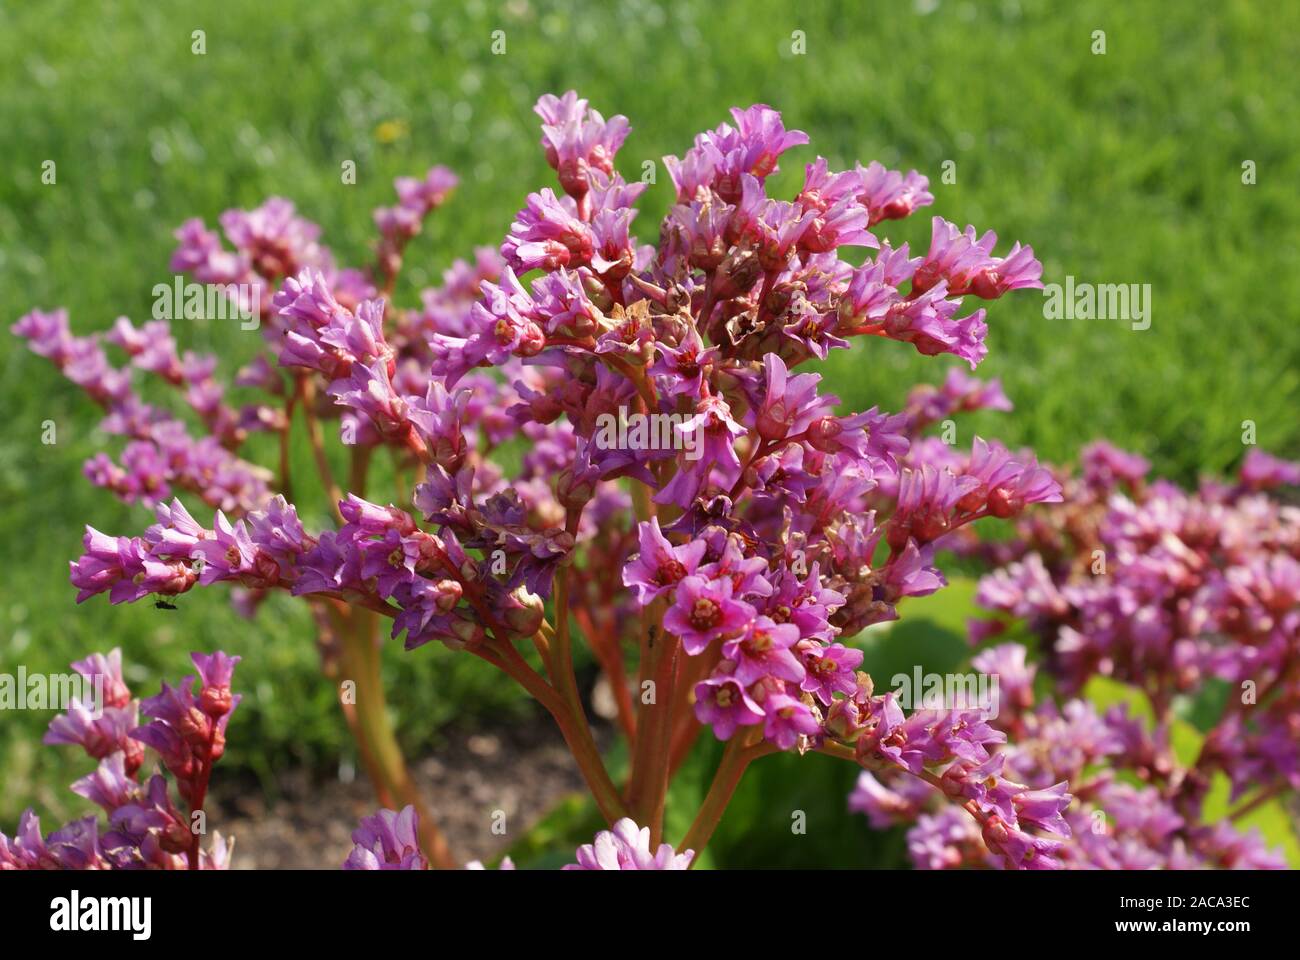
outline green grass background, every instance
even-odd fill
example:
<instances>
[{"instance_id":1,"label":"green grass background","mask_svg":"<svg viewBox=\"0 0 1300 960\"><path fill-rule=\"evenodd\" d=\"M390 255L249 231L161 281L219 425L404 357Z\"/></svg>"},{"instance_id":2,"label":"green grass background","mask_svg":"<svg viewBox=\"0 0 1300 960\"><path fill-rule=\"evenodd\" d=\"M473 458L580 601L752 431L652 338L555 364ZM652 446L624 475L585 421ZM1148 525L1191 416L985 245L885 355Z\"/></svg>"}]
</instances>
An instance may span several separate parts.
<instances>
[{"instance_id":1,"label":"green grass background","mask_svg":"<svg viewBox=\"0 0 1300 960\"><path fill-rule=\"evenodd\" d=\"M1241 421L1254 420L1261 445L1292 456L1300 451L1297 245L1300 6L1259 2L985 2L725 3L397 2L371 6L348 0L218 0L179 4L0 1L0 318L6 325L33 306L67 305L78 333L105 328L119 313L144 320L182 220L286 194L314 221L344 264L369 258L372 207L391 202L391 178L443 162L461 173L462 188L411 249L403 287L408 298L476 244L496 244L528 191L549 183L531 105L540 93L576 88L606 114L626 113L635 128L618 162L627 177L725 118L728 106L769 102L813 141L788 157L776 186L791 191L817 152L838 166L874 159L931 175L937 214L1034 245L1049 281L1152 284L1152 329L1133 332L1125 321L1047 321L1032 291L991 305L987 375L1001 376L1017 412L974 419L974 428L1060 461L1101 435L1141 452L1181 481L1230 468L1242 457ZM300 605L274 600L253 625L234 617L217 590L187 595L177 612L110 606L101 597L76 609L65 575L86 521L110 532L136 532L148 518L88 486L79 466L102 445L94 409L50 367L0 334L0 561L0 671L54 671L89 650L121 645L144 692L184 671L187 651L220 645L245 657L240 686L246 691L227 762L272 781L281 764L332 765L347 749L330 692L318 679L309 623ZM399 726L412 750L431 747L448 721L522 716L520 701L481 665L429 648L405 657L394 647L385 661ZM86 765L36 742L49 717L30 713L0 717L0 830L28 803L56 817L75 811L63 785ZM875 341L833 357L826 373L846 404L898 408L912 383L939 380L950 360L921 358L904 345ZM218 351L226 375L257 348L257 336L214 325L175 325L182 347ZM652 240L672 190L661 166L637 225ZM931 210L882 233L925 247ZM58 444L39 443L44 420L57 422ZM938 182L944 160L956 161L957 184ZM341 184L343 161L357 162L357 184ZM57 185L40 183L45 160L57 163ZM206 55L190 52L196 29L206 31ZM506 54L492 55L492 31L504 30ZM1245 160L1257 164L1257 184L1240 182ZM1095 30L1105 30L1106 55L1092 53ZM792 54L794 31L802 31L807 53ZM381 124L400 133L381 143Z\"/></svg>"}]
</instances>

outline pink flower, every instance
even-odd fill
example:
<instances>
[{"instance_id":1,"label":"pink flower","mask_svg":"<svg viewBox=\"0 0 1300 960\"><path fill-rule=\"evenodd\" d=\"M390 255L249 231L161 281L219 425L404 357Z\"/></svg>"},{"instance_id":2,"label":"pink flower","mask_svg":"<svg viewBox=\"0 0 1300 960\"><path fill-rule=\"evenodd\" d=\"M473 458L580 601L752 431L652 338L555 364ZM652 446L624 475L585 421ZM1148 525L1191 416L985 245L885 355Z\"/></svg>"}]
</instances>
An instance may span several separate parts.
<instances>
[{"instance_id":1,"label":"pink flower","mask_svg":"<svg viewBox=\"0 0 1300 960\"><path fill-rule=\"evenodd\" d=\"M750 604L734 599L732 581L728 578L712 580L702 576L691 575L681 580L677 586L675 601L664 616L663 627L678 637L687 653L693 656L701 653L715 640L736 635L744 631L755 617L755 610Z\"/></svg>"},{"instance_id":2,"label":"pink flower","mask_svg":"<svg viewBox=\"0 0 1300 960\"><path fill-rule=\"evenodd\" d=\"M632 589L640 606L648 606L652 601L670 591L686 577L694 573L708 546L703 541L693 540L675 547L665 538L660 530L657 517L638 525L639 552L631 557L623 572L623 583Z\"/></svg>"},{"instance_id":3,"label":"pink flower","mask_svg":"<svg viewBox=\"0 0 1300 960\"><path fill-rule=\"evenodd\" d=\"M369 817L362 819L358 827L352 834L354 848L343 865L344 870L428 870L428 862L420 850L418 834L418 817L413 806L407 805L400 812L384 809Z\"/></svg>"},{"instance_id":4,"label":"pink flower","mask_svg":"<svg viewBox=\"0 0 1300 960\"><path fill-rule=\"evenodd\" d=\"M804 702L788 694L780 692L769 692L760 704L765 716L764 737L783 750L788 750L795 746L800 737L811 737L821 730L820 720Z\"/></svg>"},{"instance_id":5,"label":"pink flower","mask_svg":"<svg viewBox=\"0 0 1300 960\"><path fill-rule=\"evenodd\" d=\"M905 175L888 169L878 162L874 161L865 168L859 164L856 170L861 184L857 199L870 213L869 226L888 219L901 219L910 215L916 208L933 204L934 197L928 190L928 179L913 170Z\"/></svg>"},{"instance_id":6,"label":"pink flower","mask_svg":"<svg viewBox=\"0 0 1300 960\"><path fill-rule=\"evenodd\" d=\"M791 649L800 639L799 629L791 624L777 624L767 617L759 616L751 622L744 634L723 644L722 655L736 664L734 676L742 684L748 685L765 676L771 676L799 684L805 680L805 667Z\"/></svg>"},{"instance_id":7,"label":"pink flower","mask_svg":"<svg viewBox=\"0 0 1300 960\"><path fill-rule=\"evenodd\" d=\"M650 850L650 828L640 828L628 817L616 822L610 831L603 831L597 834L593 843L580 846L576 852L576 863L564 866L564 870L688 870L695 852L688 850L679 854L667 843L661 844L655 852Z\"/></svg>"},{"instance_id":8,"label":"pink flower","mask_svg":"<svg viewBox=\"0 0 1300 960\"><path fill-rule=\"evenodd\" d=\"M631 129L626 117L619 115L606 121L600 113L588 108L588 102L571 89L561 97L548 94L540 97L533 110L543 119L542 142L548 164L554 169L565 192L576 200L581 200L591 188L592 170L607 175L613 174L613 159Z\"/></svg>"},{"instance_id":9,"label":"pink flower","mask_svg":"<svg viewBox=\"0 0 1300 960\"><path fill-rule=\"evenodd\" d=\"M731 675L720 674L700 682L695 687L695 714L700 723L711 725L714 733L720 740L728 740L739 726L749 726L764 721L764 712L750 696L743 685Z\"/></svg>"},{"instance_id":10,"label":"pink flower","mask_svg":"<svg viewBox=\"0 0 1300 960\"><path fill-rule=\"evenodd\" d=\"M520 272L536 269L551 271L564 267L576 268L590 262L595 250L595 239L590 228L560 202L548 187L537 193L529 194L527 204L517 215L510 232L501 247L501 253L511 267Z\"/></svg>"}]
</instances>

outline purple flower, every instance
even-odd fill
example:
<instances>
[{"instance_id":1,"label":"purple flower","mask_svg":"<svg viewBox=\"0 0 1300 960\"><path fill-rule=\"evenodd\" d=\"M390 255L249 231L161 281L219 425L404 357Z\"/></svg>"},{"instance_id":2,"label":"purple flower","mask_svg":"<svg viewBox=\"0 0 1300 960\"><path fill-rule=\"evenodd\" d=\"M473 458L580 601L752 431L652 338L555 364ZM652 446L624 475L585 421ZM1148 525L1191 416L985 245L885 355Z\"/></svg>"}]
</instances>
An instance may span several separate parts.
<instances>
[{"instance_id":1,"label":"purple flower","mask_svg":"<svg viewBox=\"0 0 1300 960\"><path fill-rule=\"evenodd\" d=\"M692 540L676 548L663 536L656 517L638 525L639 552L631 557L623 571L623 583L633 591L640 606L648 606L652 601L670 591L684 578L694 573L707 548L703 541Z\"/></svg>"},{"instance_id":2,"label":"purple flower","mask_svg":"<svg viewBox=\"0 0 1300 960\"><path fill-rule=\"evenodd\" d=\"M1025 832L994 814L985 822L982 834L985 843L990 851L1002 857L1007 867L1011 869L1060 869L1061 865L1058 854L1062 846L1060 841L1034 836Z\"/></svg>"},{"instance_id":3,"label":"purple flower","mask_svg":"<svg viewBox=\"0 0 1300 960\"><path fill-rule=\"evenodd\" d=\"M317 243L320 227L297 216L294 204L284 198L272 197L261 206L250 211L232 209L223 213L219 219L227 238L240 254L244 256L260 276L270 278L291 276L305 267L330 267L329 253Z\"/></svg>"},{"instance_id":4,"label":"purple flower","mask_svg":"<svg viewBox=\"0 0 1300 960\"><path fill-rule=\"evenodd\" d=\"M75 793L90 800L110 813L136 800L139 785L127 775L125 763L125 754L119 750L103 758L94 772L74 782L70 789Z\"/></svg>"},{"instance_id":5,"label":"purple flower","mask_svg":"<svg viewBox=\"0 0 1300 960\"><path fill-rule=\"evenodd\" d=\"M1246 455L1240 469L1241 483L1250 490L1266 490L1285 485L1294 486L1300 485L1300 462L1289 461L1274 457L1256 448L1252 448Z\"/></svg>"},{"instance_id":6,"label":"purple flower","mask_svg":"<svg viewBox=\"0 0 1300 960\"><path fill-rule=\"evenodd\" d=\"M805 678L805 668L791 648L800 640L799 629L791 624L777 624L767 617L759 616L751 622L743 636L724 642L722 649L723 656L737 664L733 676L742 684L748 685L765 676L770 676L800 684Z\"/></svg>"},{"instance_id":7,"label":"purple flower","mask_svg":"<svg viewBox=\"0 0 1300 960\"><path fill-rule=\"evenodd\" d=\"M83 677L93 682L99 680L103 686L103 706L125 708L132 700L131 694L123 678L120 648L114 648L107 654L93 653L79 661L74 661L71 665L74 670Z\"/></svg>"},{"instance_id":8,"label":"purple flower","mask_svg":"<svg viewBox=\"0 0 1300 960\"><path fill-rule=\"evenodd\" d=\"M78 590L77 603L106 590L110 592L110 603L133 602L147 595L148 591L141 588L137 577L143 580L145 572L144 565L147 554L144 542L138 538L110 537L87 525L83 542L85 553L76 561L70 563L70 581Z\"/></svg>"},{"instance_id":9,"label":"purple flower","mask_svg":"<svg viewBox=\"0 0 1300 960\"><path fill-rule=\"evenodd\" d=\"M922 781L910 778L902 778L898 786L902 789L915 784L910 793L888 787L869 771L864 770L859 773L854 789L849 796L848 807L851 811L865 813L874 829L885 829L914 818L921 804L934 794L933 788ZM959 811L954 811L965 823L971 823L970 818ZM945 812L953 808L945 808Z\"/></svg>"},{"instance_id":10,"label":"purple flower","mask_svg":"<svg viewBox=\"0 0 1300 960\"><path fill-rule=\"evenodd\" d=\"M380 209L375 212L375 220L385 235L404 234L408 236L418 232L422 221L430 212L444 204L459 182L455 174L445 166L440 165L429 169L423 178L399 177L393 182L399 203L396 208Z\"/></svg>"},{"instance_id":11,"label":"purple flower","mask_svg":"<svg viewBox=\"0 0 1300 960\"><path fill-rule=\"evenodd\" d=\"M924 813L915 818L915 824L907 833L908 854L915 868L925 870L954 869L975 864L988 857L983 848L978 823L964 811L949 805L932 814Z\"/></svg>"},{"instance_id":12,"label":"purple flower","mask_svg":"<svg viewBox=\"0 0 1300 960\"><path fill-rule=\"evenodd\" d=\"M606 121L600 113L588 108L588 102L571 89L561 97L547 94L540 97L533 110L543 119L542 142L548 164L557 172L559 180L566 193L580 201L591 187L592 171L612 175L614 157L631 129L626 117L619 115Z\"/></svg>"},{"instance_id":13,"label":"purple flower","mask_svg":"<svg viewBox=\"0 0 1300 960\"><path fill-rule=\"evenodd\" d=\"M379 361L389 362L395 351L385 342L384 327L385 300L375 300L364 300L358 304L355 313L347 312L335 313L327 324L319 330L319 339L322 344L334 348L338 357L345 358L349 365L357 363L370 364Z\"/></svg>"},{"instance_id":14,"label":"purple flower","mask_svg":"<svg viewBox=\"0 0 1300 960\"><path fill-rule=\"evenodd\" d=\"M610 831L603 831L597 834L593 843L580 846L576 852L576 863L564 866L564 870L688 870L695 852L688 850L678 854L671 845L664 843L655 851L650 850L650 828L640 828L628 817L616 822Z\"/></svg>"},{"instance_id":15,"label":"purple flower","mask_svg":"<svg viewBox=\"0 0 1300 960\"><path fill-rule=\"evenodd\" d=\"M860 203L857 194L862 190L862 180L856 170L830 174L826 159L819 157L805 168L805 184L797 199L799 204L819 213L800 242L803 248L816 253L833 251L840 246L860 246L879 247L879 242L867 229L870 219L870 210Z\"/></svg>"},{"instance_id":16,"label":"purple flower","mask_svg":"<svg viewBox=\"0 0 1300 960\"><path fill-rule=\"evenodd\" d=\"M714 733L721 740L729 740L738 726L748 726L762 722L765 716L762 709L750 696L743 685L731 675L721 674L709 678L697 684L694 689L695 701L695 715L701 724L711 725Z\"/></svg>"},{"instance_id":17,"label":"purple flower","mask_svg":"<svg viewBox=\"0 0 1300 960\"><path fill-rule=\"evenodd\" d=\"M795 746L800 737L811 737L820 731L820 720L805 703L795 697L783 692L768 692L762 701L761 708L765 716L764 737L783 750L788 750Z\"/></svg>"},{"instance_id":18,"label":"purple flower","mask_svg":"<svg viewBox=\"0 0 1300 960\"><path fill-rule=\"evenodd\" d=\"M344 870L428 870L429 864L420 849L418 833L418 817L414 807L408 804L400 812L384 809L369 817L363 818L352 836L354 847L343 865Z\"/></svg>"},{"instance_id":19,"label":"purple flower","mask_svg":"<svg viewBox=\"0 0 1300 960\"><path fill-rule=\"evenodd\" d=\"M1026 649L1022 644L1008 643L983 650L971 659L971 665L977 670L997 678L998 684L998 696L1016 710L1026 709L1033 704L1033 682L1036 672L1036 666L1026 663Z\"/></svg>"},{"instance_id":20,"label":"purple flower","mask_svg":"<svg viewBox=\"0 0 1300 960\"><path fill-rule=\"evenodd\" d=\"M99 841L97 820L92 816L71 822L45 838L41 837L39 820L29 808L21 817L17 834L12 843L0 832L0 869L48 869L71 870L104 869L107 865L103 859Z\"/></svg>"},{"instance_id":21,"label":"purple flower","mask_svg":"<svg viewBox=\"0 0 1300 960\"><path fill-rule=\"evenodd\" d=\"M194 555L202 560L202 570L198 580L204 585L226 580L238 580L253 573L258 556L258 549L253 541L243 520L238 520L232 525L222 511L218 511L214 521L215 529L212 537L196 541L193 550Z\"/></svg>"},{"instance_id":22,"label":"purple flower","mask_svg":"<svg viewBox=\"0 0 1300 960\"><path fill-rule=\"evenodd\" d=\"M208 230L201 219L193 218L184 222L173 234L180 244L171 257L169 268L173 271L190 274L200 283L229 284L247 281L252 275L251 265L244 256L224 250L218 232Z\"/></svg>"},{"instance_id":23,"label":"purple flower","mask_svg":"<svg viewBox=\"0 0 1300 960\"><path fill-rule=\"evenodd\" d=\"M856 170L861 186L856 198L870 213L869 226L888 219L902 219L910 215L916 208L933 204L934 197L928 190L929 179L912 170L905 175L888 169L878 162L874 161L865 168L859 164Z\"/></svg>"},{"instance_id":24,"label":"purple flower","mask_svg":"<svg viewBox=\"0 0 1300 960\"><path fill-rule=\"evenodd\" d=\"M839 643L824 645L805 641L801 646L800 652L805 672L800 688L812 694L825 705L830 705L836 692L851 695L856 687L855 672L862 662L864 651L848 648Z\"/></svg>"},{"instance_id":25,"label":"purple flower","mask_svg":"<svg viewBox=\"0 0 1300 960\"><path fill-rule=\"evenodd\" d=\"M1020 821L1057 835L1067 837L1071 835L1070 827L1062 815L1074 798L1067 792L1067 784L1062 782L1043 790L1026 790L1015 795L1011 800Z\"/></svg>"},{"instance_id":26,"label":"purple flower","mask_svg":"<svg viewBox=\"0 0 1300 960\"><path fill-rule=\"evenodd\" d=\"M964 494L957 502L957 507L966 512L986 511L996 517L1007 518L1019 512L1028 504L1040 502L1061 502L1061 486L1048 470L1038 466L1035 458L1031 455L1022 460L1013 459L1011 454L999 444L989 444L976 436L966 475L979 481L979 485Z\"/></svg>"},{"instance_id":27,"label":"purple flower","mask_svg":"<svg viewBox=\"0 0 1300 960\"><path fill-rule=\"evenodd\" d=\"M730 578L734 597L754 600L769 596L773 590L767 578L768 563L763 557L746 556L741 539L735 536L727 536L716 560L699 567L700 575L713 579Z\"/></svg>"},{"instance_id":28,"label":"purple flower","mask_svg":"<svg viewBox=\"0 0 1300 960\"><path fill-rule=\"evenodd\" d=\"M207 716L216 719L224 717L231 713L240 701L241 696L231 694L231 685L234 669L242 658L238 656L231 657L219 650L211 654L195 652L190 655L197 670L200 683L199 706Z\"/></svg>"},{"instance_id":29,"label":"purple flower","mask_svg":"<svg viewBox=\"0 0 1300 960\"><path fill-rule=\"evenodd\" d=\"M737 635L746 629L756 615L752 605L733 598L733 586L730 578L711 580L702 576L691 575L682 579L678 584L674 603L664 615L663 627L678 637L687 653L693 656L701 653L715 640Z\"/></svg>"},{"instance_id":30,"label":"purple flower","mask_svg":"<svg viewBox=\"0 0 1300 960\"><path fill-rule=\"evenodd\" d=\"M697 330L692 326L681 341L674 347L661 342L657 344L659 356L649 369L649 373L658 378L661 391L671 396L684 395L694 399L699 397L705 372L718 356L720 352L715 348L706 348ZM723 402L716 398L709 398L718 404Z\"/></svg>"},{"instance_id":31,"label":"purple flower","mask_svg":"<svg viewBox=\"0 0 1300 960\"><path fill-rule=\"evenodd\" d=\"M529 195L527 204L517 215L510 232L501 247L501 253L511 267L519 272L540 269L551 271L564 267L575 268L590 263L595 249L595 239L589 226L563 205L548 187Z\"/></svg>"},{"instance_id":32,"label":"purple flower","mask_svg":"<svg viewBox=\"0 0 1300 960\"><path fill-rule=\"evenodd\" d=\"M121 707L86 704L74 697L65 712L52 720L42 742L48 744L68 744L81 746L91 758L100 759L121 754L133 774L143 760L143 751L131 738L131 734L139 726L136 705Z\"/></svg>"},{"instance_id":33,"label":"purple flower","mask_svg":"<svg viewBox=\"0 0 1300 960\"><path fill-rule=\"evenodd\" d=\"M352 366L350 377L334 381L327 390L337 403L367 417L384 438L401 441L410 436L411 426L407 402L394 389L385 365L381 360L369 364L357 363Z\"/></svg>"},{"instance_id":34,"label":"purple flower","mask_svg":"<svg viewBox=\"0 0 1300 960\"><path fill-rule=\"evenodd\" d=\"M777 354L767 354L764 358L764 387L761 403L755 411L756 427L760 436L769 441L779 440L806 428L818 411L834 403L831 399L818 396L816 389L820 376L813 374L788 375L787 366Z\"/></svg>"},{"instance_id":35,"label":"purple flower","mask_svg":"<svg viewBox=\"0 0 1300 960\"><path fill-rule=\"evenodd\" d=\"M897 509L886 534L887 541L894 550L902 549L910 538L919 545L927 544L946 534L951 528L961 500L981 487L979 479L973 476L956 476L949 470L937 470L925 463L919 470L904 469L900 476Z\"/></svg>"}]
</instances>

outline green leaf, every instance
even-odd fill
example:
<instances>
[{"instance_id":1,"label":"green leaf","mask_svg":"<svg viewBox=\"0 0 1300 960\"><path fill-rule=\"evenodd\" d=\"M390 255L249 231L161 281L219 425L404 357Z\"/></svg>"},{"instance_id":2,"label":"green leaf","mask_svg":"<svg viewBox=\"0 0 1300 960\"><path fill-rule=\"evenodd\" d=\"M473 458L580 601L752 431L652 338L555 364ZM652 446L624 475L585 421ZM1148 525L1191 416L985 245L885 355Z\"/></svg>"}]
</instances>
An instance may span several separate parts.
<instances>
[{"instance_id":1,"label":"green leaf","mask_svg":"<svg viewBox=\"0 0 1300 960\"><path fill-rule=\"evenodd\" d=\"M910 675L918 665L924 672L943 673L952 672L970 658L971 648L967 640L967 620L982 611L973 603L978 584L974 578L956 577L951 580L949 586L929 596L909 599L899 606L900 621L872 626L848 643L864 651L863 669L872 675L878 689L885 689L893 676L899 673Z\"/></svg>"}]
</instances>

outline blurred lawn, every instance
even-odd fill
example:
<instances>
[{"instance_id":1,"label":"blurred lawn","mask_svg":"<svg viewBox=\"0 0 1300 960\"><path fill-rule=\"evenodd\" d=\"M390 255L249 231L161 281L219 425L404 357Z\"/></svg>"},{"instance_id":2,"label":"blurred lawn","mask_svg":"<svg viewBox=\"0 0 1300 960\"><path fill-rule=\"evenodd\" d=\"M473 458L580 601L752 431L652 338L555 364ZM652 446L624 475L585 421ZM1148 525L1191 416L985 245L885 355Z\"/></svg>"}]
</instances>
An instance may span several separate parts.
<instances>
[{"instance_id":1,"label":"blurred lawn","mask_svg":"<svg viewBox=\"0 0 1300 960\"><path fill-rule=\"evenodd\" d=\"M1050 282L1152 283L1153 327L1138 333L1122 321L1046 321L1034 292L993 304L986 375L1002 376L1017 412L973 421L976 428L1060 461L1099 435L1140 451L1181 480L1230 467L1241 457L1240 422L1255 420L1261 444L1281 453L1300 453L1300 334L1296 326L1300 101L1292 68L1300 53L1300 7L1267 3L884 2L771 6L698 0L683 4L393 3L364 8L353 0L247 1L114 5L0 2L0 312L5 326L32 306L67 305L77 332L103 329L118 314L145 319L181 220L289 195L345 263L368 259L372 207L391 202L391 178L444 162L461 173L464 185L408 256L407 297L476 244L496 244L528 191L549 182L531 106L539 93L576 88L607 114L626 113L635 127L618 165L631 180L646 160L682 151L733 104L772 103L813 140L786 163L778 186L793 190L816 151L840 166L872 159L930 174L940 215L1034 245ZM91 602L75 610L65 574L85 521L111 532L136 532L147 517L88 487L79 465L101 446L95 410L47 365L1 334L0 541L6 574L0 590L0 670L54 671L89 650L123 645L144 693L184 671L186 651L221 645L246 657L229 761L266 776L280 763L330 763L340 748L340 725L330 692L318 680L308 621L299 604L273 601L254 625L233 617L218 590L185 596L176 612ZM446 721L520 709L518 700L481 666L429 648L411 657L391 648L387 664L401 727L412 748L429 745ZM29 802L56 816L71 812L64 784L86 765L36 743L47 715L9 714L0 723L0 830ZM829 375L846 402L897 408L911 383L940 380L948 360L925 360L899 344L875 342L833 358ZM211 326L176 329L182 347L217 350L227 375L256 348L258 338ZM672 192L663 171L638 223L649 240ZM929 211L887 234L925 248ZM58 445L38 442L44 419L58 423ZM956 160L957 184L938 183L943 161ZM40 184L43 161L57 162L57 186ZM358 164L357 185L340 184L344 160ZM1242 161L1257 163L1258 184L1241 184ZM1106 31L1107 55L1091 54L1093 30ZM206 30L206 55L191 54L193 30ZM506 55L491 54L491 32L505 30ZM807 55L790 53L793 31L805 33Z\"/></svg>"}]
</instances>

